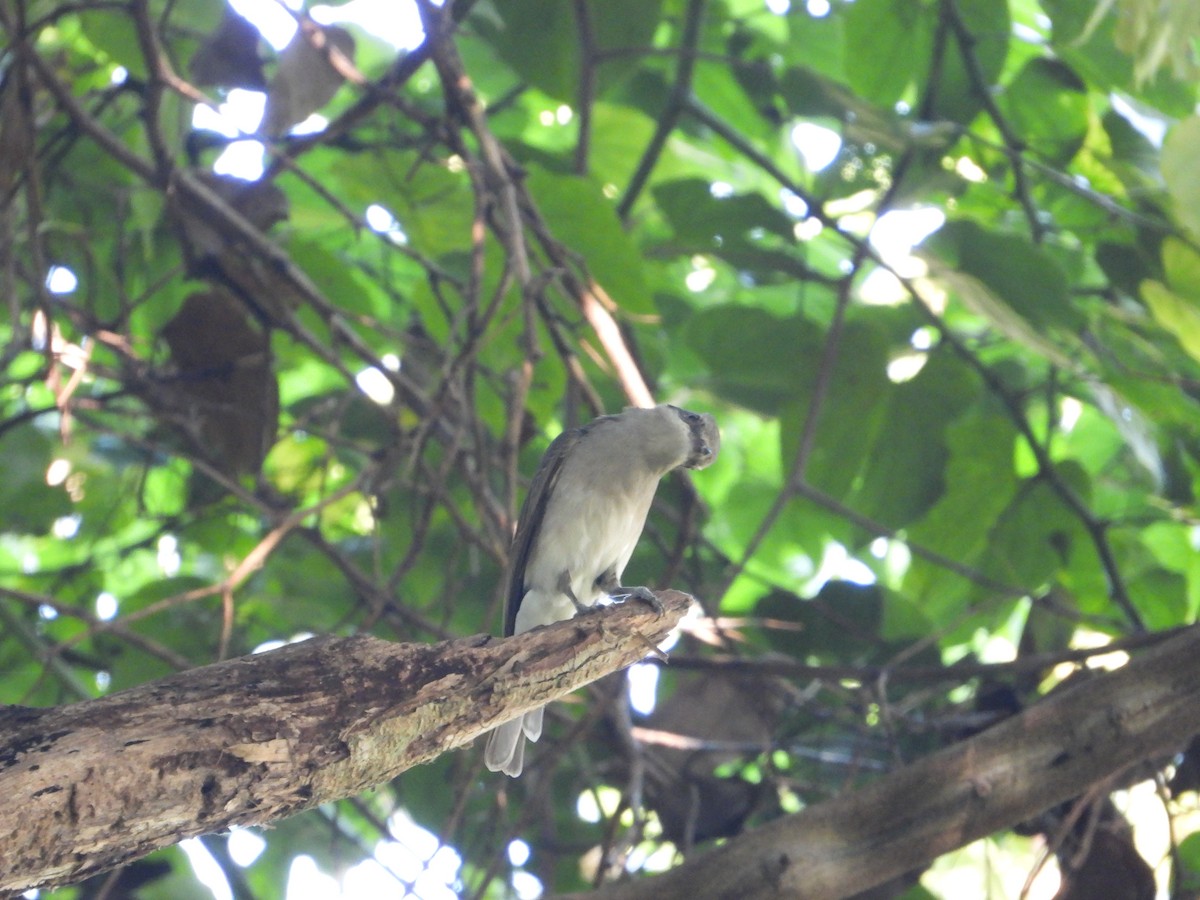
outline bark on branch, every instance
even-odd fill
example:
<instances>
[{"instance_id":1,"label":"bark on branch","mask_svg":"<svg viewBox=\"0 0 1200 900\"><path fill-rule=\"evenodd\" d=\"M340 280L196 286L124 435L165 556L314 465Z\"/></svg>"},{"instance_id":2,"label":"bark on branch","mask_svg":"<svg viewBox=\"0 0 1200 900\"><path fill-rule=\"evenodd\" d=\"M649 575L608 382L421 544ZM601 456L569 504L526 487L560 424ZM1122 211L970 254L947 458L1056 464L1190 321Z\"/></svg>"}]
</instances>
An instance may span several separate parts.
<instances>
[{"instance_id":1,"label":"bark on branch","mask_svg":"<svg viewBox=\"0 0 1200 900\"><path fill-rule=\"evenodd\" d=\"M188 837L241 825L266 823L316 805L354 795L469 741L502 721L553 700L647 655L646 639L659 643L683 616L692 601L686 594L665 590L661 617L643 604L629 603L509 639L479 635L433 645L395 644L367 636L321 638L193 670L100 699L52 709L0 706L0 894L72 883Z\"/></svg>"},{"instance_id":2,"label":"bark on branch","mask_svg":"<svg viewBox=\"0 0 1200 900\"><path fill-rule=\"evenodd\" d=\"M666 897L737 898L741 900L833 900L854 895L922 866L944 853L1033 817L1047 809L1084 793L1089 786L1146 762L1160 766L1164 756L1184 746L1200 729L1200 629L1194 627L1139 656L1122 668L1067 689L971 739L924 758L861 789L754 830L659 876L611 884L586 895L589 900L654 900Z\"/></svg>"}]
</instances>

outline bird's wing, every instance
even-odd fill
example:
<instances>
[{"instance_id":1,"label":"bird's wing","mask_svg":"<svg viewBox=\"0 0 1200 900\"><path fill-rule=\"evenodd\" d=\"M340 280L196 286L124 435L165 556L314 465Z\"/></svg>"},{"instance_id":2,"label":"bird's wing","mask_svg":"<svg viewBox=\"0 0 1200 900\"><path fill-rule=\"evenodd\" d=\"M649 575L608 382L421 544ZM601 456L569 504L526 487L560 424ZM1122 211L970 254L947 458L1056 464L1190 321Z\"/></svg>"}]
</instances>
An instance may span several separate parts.
<instances>
[{"instance_id":1,"label":"bird's wing","mask_svg":"<svg viewBox=\"0 0 1200 900\"><path fill-rule=\"evenodd\" d=\"M505 611L504 636L511 636L514 632L516 616L525 592L524 580L526 567L545 516L546 509L564 462L574 448L587 432L591 425L564 431L548 447L535 474L520 514L517 530L510 552L508 585Z\"/></svg>"}]
</instances>

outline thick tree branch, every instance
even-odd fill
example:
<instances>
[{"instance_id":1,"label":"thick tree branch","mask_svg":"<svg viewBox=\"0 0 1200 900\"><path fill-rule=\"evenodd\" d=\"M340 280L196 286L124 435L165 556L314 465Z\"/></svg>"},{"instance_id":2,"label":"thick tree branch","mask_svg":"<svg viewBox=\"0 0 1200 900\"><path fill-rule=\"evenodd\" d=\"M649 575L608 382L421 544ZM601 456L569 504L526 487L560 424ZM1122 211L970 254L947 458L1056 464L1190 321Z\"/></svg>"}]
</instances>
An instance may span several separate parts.
<instances>
[{"instance_id":1,"label":"thick tree branch","mask_svg":"<svg viewBox=\"0 0 1200 900\"><path fill-rule=\"evenodd\" d=\"M96 700L50 709L0 707L0 797L0 894L75 882L190 836L275 820L314 806L357 794L471 740L500 722L559 697L646 656L646 641L660 642L692 603L687 595L668 590L661 594L663 616L636 602L501 641L482 634L432 645L390 643L369 636L325 637L197 669Z\"/></svg>"},{"instance_id":2,"label":"thick tree branch","mask_svg":"<svg viewBox=\"0 0 1200 900\"><path fill-rule=\"evenodd\" d=\"M796 900L834 900L856 894L923 865L945 853L1023 821L1085 792L1089 786L1182 747L1200 728L1200 629L1191 628L1115 671L1089 679L970 739L931 755L857 791L768 824L657 877L613 884L587 896L601 900L646 900L663 897L735 897L746 900L786 897Z\"/></svg>"}]
</instances>

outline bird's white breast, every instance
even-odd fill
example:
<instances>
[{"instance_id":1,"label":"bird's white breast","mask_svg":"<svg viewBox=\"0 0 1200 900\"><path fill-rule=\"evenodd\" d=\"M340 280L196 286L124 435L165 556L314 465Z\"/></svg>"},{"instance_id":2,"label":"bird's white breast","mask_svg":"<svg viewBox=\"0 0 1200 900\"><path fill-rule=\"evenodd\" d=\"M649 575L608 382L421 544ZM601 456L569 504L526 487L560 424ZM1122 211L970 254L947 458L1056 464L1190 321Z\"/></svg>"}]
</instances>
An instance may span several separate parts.
<instances>
[{"instance_id":1,"label":"bird's white breast","mask_svg":"<svg viewBox=\"0 0 1200 900\"><path fill-rule=\"evenodd\" d=\"M613 474L610 466L605 484L596 484L588 477L566 477L571 473L564 471L558 487L547 506L538 536L525 569L526 594L518 614L518 631L570 617L574 614L573 604L557 587L563 570L569 571L572 590L583 605L594 605L603 594L594 581L611 567L619 581L639 539L657 484L657 478L637 477L628 472Z\"/></svg>"}]
</instances>

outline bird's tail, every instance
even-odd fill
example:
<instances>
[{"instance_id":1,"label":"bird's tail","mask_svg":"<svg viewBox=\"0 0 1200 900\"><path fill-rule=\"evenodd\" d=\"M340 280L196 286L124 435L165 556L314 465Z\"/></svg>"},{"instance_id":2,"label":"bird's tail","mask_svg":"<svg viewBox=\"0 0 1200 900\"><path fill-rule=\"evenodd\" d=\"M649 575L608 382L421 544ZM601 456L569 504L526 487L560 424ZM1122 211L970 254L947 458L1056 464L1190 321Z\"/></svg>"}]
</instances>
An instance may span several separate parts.
<instances>
[{"instance_id":1,"label":"bird's tail","mask_svg":"<svg viewBox=\"0 0 1200 900\"><path fill-rule=\"evenodd\" d=\"M485 764L489 770L502 772L514 778L522 773L525 738L537 742L542 730L544 706L526 713L522 716L502 724L490 733L485 750Z\"/></svg>"}]
</instances>

